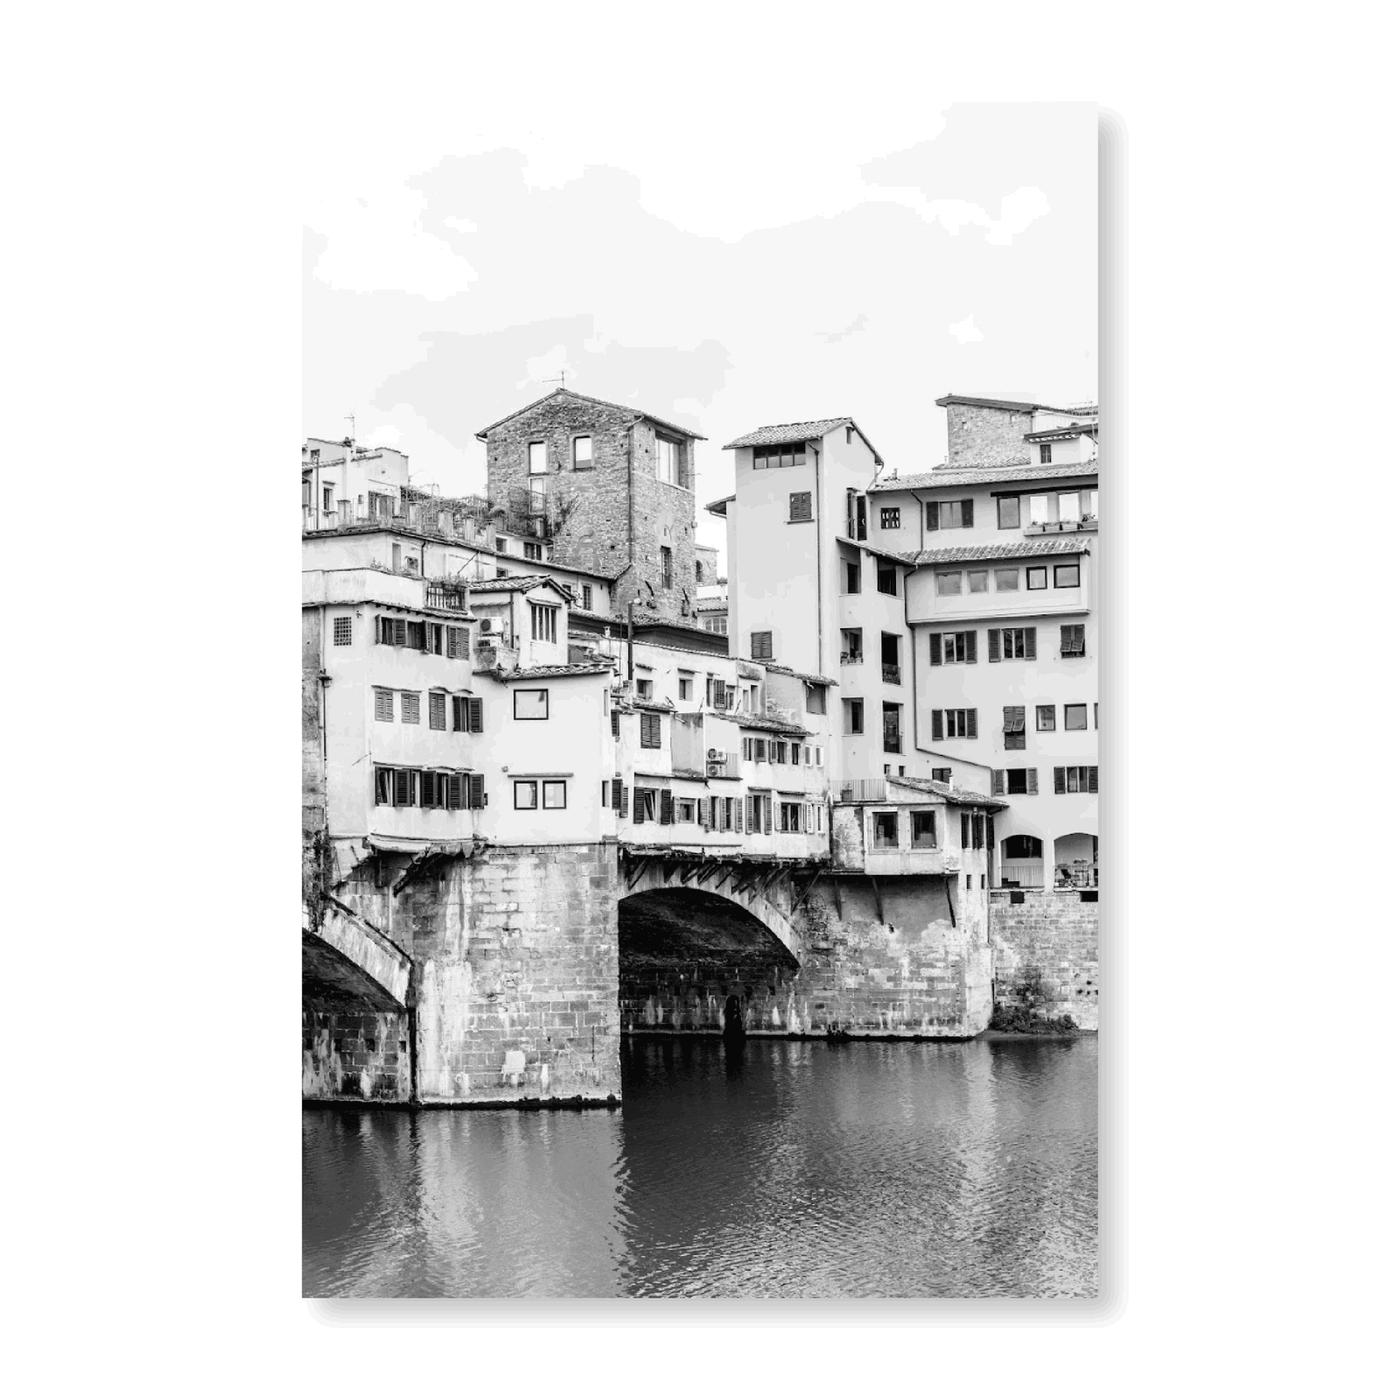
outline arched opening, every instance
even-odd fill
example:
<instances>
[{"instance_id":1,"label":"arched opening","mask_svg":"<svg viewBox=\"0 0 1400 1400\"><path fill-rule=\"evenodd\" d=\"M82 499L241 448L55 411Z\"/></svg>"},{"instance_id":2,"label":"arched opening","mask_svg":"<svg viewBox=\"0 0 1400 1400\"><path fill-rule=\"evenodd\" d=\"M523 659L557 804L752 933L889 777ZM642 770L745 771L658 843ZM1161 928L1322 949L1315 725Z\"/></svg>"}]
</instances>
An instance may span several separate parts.
<instances>
[{"instance_id":1,"label":"arched opening","mask_svg":"<svg viewBox=\"0 0 1400 1400\"><path fill-rule=\"evenodd\" d=\"M1076 832L1057 837L1054 843L1054 879L1056 888L1098 888L1098 837L1088 833Z\"/></svg>"},{"instance_id":2,"label":"arched opening","mask_svg":"<svg viewBox=\"0 0 1400 1400\"><path fill-rule=\"evenodd\" d=\"M655 889L623 898L618 905L619 995L622 1030L626 1032L685 1032L718 1034L724 1029L726 1001L734 996L746 1031L785 1030L794 1011L793 980L800 968L797 960L763 922L737 903L718 895L693 889Z\"/></svg>"},{"instance_id":3,"label":"arched opening","mask_svg":"<svg viewBox=\"0 0 1400 1400\"><path fill-rule=\"evenodd\" d=\"M1041 888L1044 884L1044 861L1043 842L1039 837L1023 834L1005 837L1001 843L1001 887L1006 888Z\"/></svg>"}]
</instances>

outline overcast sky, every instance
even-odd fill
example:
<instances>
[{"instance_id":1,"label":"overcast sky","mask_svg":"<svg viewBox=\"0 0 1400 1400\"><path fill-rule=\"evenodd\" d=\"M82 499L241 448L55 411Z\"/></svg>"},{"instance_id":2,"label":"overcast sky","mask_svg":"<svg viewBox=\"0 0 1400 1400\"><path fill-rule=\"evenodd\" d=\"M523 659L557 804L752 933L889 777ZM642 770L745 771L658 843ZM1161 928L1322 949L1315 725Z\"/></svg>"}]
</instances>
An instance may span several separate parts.
<instances>
[{"instance_id":1,"label":"overcast sky","mask_svg":"<svg viewBox=\"0 0 1400 1400\"><path fill-rule=\"evenodd\" d=\"M764 424L851 414L901 475L930 468L945 459L944 415L932 401L946 392L1070 402L1096 398L1096 110L1091 104L950 105L886 151L832 141L830 155L784 170L771 151L732 144L691 181L640 146L543 139L533 131L480 133L436 154L427 142L323 175L304 235L304 429L309 435L342 437L355 414L357 437L407 451L414 480L454 494L485 489L484 447L473 434L558 385L646 410L705 434L698 455L700 506L733 490L729 439ZM700 510L700 540L723 545L722 525Z\"/></svg>"}]
</instances>

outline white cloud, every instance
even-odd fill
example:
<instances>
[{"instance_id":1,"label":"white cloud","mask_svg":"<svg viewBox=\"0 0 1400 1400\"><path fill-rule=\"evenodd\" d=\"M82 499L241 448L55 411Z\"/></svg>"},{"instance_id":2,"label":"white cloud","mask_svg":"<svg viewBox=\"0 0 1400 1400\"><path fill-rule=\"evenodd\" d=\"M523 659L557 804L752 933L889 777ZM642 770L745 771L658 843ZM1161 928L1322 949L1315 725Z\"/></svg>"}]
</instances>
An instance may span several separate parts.
<instances>
[{"instance_id":1,"label":"white cloud","mask_svg":"<svg viewBox=\"0 0 1400 1400\"><path fill-rule=\"evenodd\" d=\"M963 228L970 226L985 229L987 241L999 245L1009 245L1015 236L1050 210L1049 200L1038 187L1023 187L1002 198L999 218L994 218L980 205L961 199L926 199L916 190L909 188L881 189L877 197L912 209L927 223L937 222L952 236L957 236Z\"/></svg>"},{"instance_id":2,"label":"white cloud","mask_svg":"<svg viewBox=\"0 0 1400 1400\"><path fill-rule=\"evenodd\" d=\"M984 334L974 325L974 318L971 314L961 322L949 325L949 334L960 343L965 343L984 340Z\"/></svg>"},{"instance_id":3,"label":"white cloud","mask_svg":"<svg viewBox=\"0 0 1400 1400\"><path fill-rule=\"evenodd\" d=\"M402 436L400 429L391 424L382 424L367 435L362 436L361 441L364 446L381 446L396 447L400 441Z\"/></svg>"},{"instance_id":4,"label":"white cloud","mask_svg":"<svg viewBox=\"0 0 1400 1400\"><path fill-rule=\"evenodd\" d=\"M567 348L562 344L557 344L543 355L527 358L525 365L525 377L517 382L516 388L531 389L538 397L560 386L559 377L562 371L565 375L564 386L575 376L569 364Z\"/></svg>"},{"instance_id":5,"label":"white cloud","mask_svg":"<svg viewBox=\"0 0 1400 1400\"><path fill-rule=\"evenodd\" d=\"M1038 187L1023 187L1002 199L1001 217L989 226L988 241L995 244L1009 245L1016 234L1022 232L1034 221L1049 212L1050 206L1046 195Z\"/></svg>"}]
</instances>

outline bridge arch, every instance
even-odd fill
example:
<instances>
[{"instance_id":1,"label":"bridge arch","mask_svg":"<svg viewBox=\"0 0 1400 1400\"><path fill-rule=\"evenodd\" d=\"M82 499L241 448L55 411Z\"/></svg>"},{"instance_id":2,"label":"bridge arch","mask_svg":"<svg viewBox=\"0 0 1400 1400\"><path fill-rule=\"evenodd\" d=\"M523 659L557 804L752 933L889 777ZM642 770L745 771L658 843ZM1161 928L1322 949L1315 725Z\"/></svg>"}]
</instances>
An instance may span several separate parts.
<instances>
[{"instance_id":1,"label":"bridge arch","mask_svg":"<svg viewBox=\"0 0 1400 1400\"><path fill-rule=\"evenodd\" d=\"M303 1001L308 1007L325 1011L398 1012L408 1007L412 960L401 947L338 901L326 901L316 916L308 909L303 910Z\"/></svg>"}]
</instances>

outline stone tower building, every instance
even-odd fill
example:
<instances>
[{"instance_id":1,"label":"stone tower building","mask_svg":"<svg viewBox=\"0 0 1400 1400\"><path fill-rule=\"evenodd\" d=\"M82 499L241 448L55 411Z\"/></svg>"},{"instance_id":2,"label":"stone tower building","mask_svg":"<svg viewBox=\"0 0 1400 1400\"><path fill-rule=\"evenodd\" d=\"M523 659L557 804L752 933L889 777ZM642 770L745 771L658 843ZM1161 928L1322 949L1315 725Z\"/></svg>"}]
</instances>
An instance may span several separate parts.
<instances>
[{"instance_id":1,"label":"stone tower building","mask_svg":"<svg viewBox=\"0 0 1400 1400\"><path fill-rule=\"evenodd\" d=\"M694 622L696 595L694 444L701 436L633 408L592 398L561 388L480 431L476 436L487 445L489 498L506 512L508 528L548 540L553 561L616 580L613 593L615 611L623 614L634 599L638 618Z\"/></svg>"}]
</instances>

